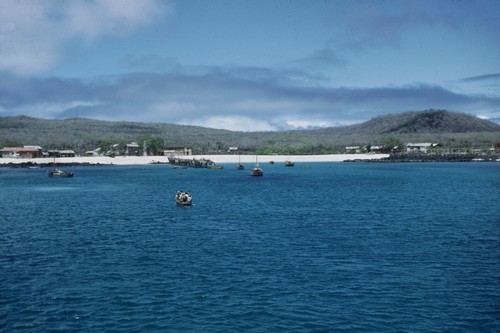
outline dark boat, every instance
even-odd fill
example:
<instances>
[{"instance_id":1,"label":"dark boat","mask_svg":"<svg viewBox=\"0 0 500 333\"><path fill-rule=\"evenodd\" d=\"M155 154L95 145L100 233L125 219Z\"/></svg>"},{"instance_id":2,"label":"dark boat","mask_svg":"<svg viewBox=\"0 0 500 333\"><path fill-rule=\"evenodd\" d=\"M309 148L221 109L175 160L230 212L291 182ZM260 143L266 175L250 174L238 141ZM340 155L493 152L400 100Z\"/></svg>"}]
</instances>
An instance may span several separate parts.
<instances>
[{"instance_id":1,"label":"dark boat","mask_svg":"<svg viewBox=\"0 0 500 333\"><path fill-rule=\"evenodd\" d=\"M48 176L51 177L73 177L74 173L73 172L65 171L57 169L53 169L53 170L48 171Z\"/></svg>"},{"instance_id":2,"label":"dark boat","mask_svg":"<svg viewBox=\"0 0 500 333\"><path fill-rule=\"evenodd\" d=\"M263 170L259 167L257 166L251 169L251 176L263 176Z\"/></svg>"},{"instance_id":3,"label":"dark boat","mask_svg":"<svg viewBox=\"0 0 500 333\"><path fill-rule=\"evenodd\" d=\"M237 164L236 165L236 169L239 170L244 170L244 168L245 168L243 164L241 164L241 159L239 154L239 160Z\"/></svg>"},{"instance_id":4,"label":"dark boat","mask_svg":"<svg viewBox=\"0 0 500 333\"><path fill-rule=\"evenodd\" d=\"M258 159L256 155L256 163L255 167L251 169L251 176L263 176L263 172L262 168L259 167Z\"/></svg>"},{"instance_id":5,"label":"dark boat","mask_svg":"<svg viewBox=\"0 0 500 333\"><path fill-rule=\"evenodd\" d=\"M223 166L221 165L217 165L213 164L211 165L207 165L207 168L210 169L223 169Z\"/></svg>"},{"instance_id":6,"label":"dark boat","mask_svg":"<svg viewBox=\"0 0 500 333\"><path fill-rule=\"evenodd\" d=\"M288 160L284 162L284 166L288 167L292 167L294 166L294 162Z\"/></svg>"},{"instance_id":7,"label":"dark boat","mask_svg":"<svg viewBox=\"0 0 500 333\"><path fill-rule=\"evenodd\" d=\"M176 203L180 205L186 206L190 206L192 203L192 195L188 192L181 191L177 191L175 197Z\"/></svg>"},{"instance_id":8,"label":"dark boat","mask_svg":"<svg viewBox=\"0 0 500 333\"><path fill-rule=\"evenodd\" d=\"M74 173L72 172L60 170L56 168L57 164L56 163L56 158L54 155L54 158L53 169L48 171L48 176L51 177L73 177Z\"/></svg>"}]
</instances>

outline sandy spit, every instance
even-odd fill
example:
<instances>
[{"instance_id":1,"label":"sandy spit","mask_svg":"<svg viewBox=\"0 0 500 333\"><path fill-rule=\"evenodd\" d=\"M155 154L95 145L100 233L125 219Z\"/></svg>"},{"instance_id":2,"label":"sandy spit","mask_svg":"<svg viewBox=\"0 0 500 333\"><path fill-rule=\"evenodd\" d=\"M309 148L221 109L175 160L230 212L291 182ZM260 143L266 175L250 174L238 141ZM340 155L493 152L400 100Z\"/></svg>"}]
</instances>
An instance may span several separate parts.
<instances>
[{"instance_id":1,"label":"sandy spit","mask_svg":"<svg viewBox=\"0 0 500 333\"><path fill-rule=\"evenodd\" d=\"M356 159L360 160L378 159L390 156L387 154L333 154L329 155L295 155L291 156L277 155L258 155L258 163L268 163L271 161L278 163L282 163L289 159L294 162L339 162ZM120 156L112 158L108 157L97 156L95 157L79 157L57 158L56 163L81 163L111 165L142 165L151 164L156 162L163 163L168 163L168 158L165 156ZM182 156L182 158L209 159L217 164L236 163L241 159L241 163L256 163L256 155L241 155L239 158L238 155L192 155L190 156ZM53 158L35 158L31 159L23 158L0 158L0 164L6 164L10 163L17 164L30 162L40 164L54 162Z\"/></svg>"}]
</instances>

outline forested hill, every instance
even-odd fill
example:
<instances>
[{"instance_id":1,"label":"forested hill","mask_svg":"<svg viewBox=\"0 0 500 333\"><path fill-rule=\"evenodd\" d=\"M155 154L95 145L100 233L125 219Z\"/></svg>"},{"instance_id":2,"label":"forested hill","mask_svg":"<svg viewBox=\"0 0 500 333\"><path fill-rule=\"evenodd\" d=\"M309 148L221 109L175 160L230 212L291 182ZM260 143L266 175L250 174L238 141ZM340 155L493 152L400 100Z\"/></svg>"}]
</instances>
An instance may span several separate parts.
<instances>
[{"instance_id":1,"label":"forested hill","mask_svg":"<svg viewBox=\"0 0 500 333\"><path fill-rule=\"evenodd\" d=\"M379 116L361 124L353 125L345 128L346 131L355 132L377 134L388 134L392 135L410 133L459 133L500 131L500 125L468 114L433 109L419 112L408 112Z\"/></svg>"},{"instance_id":2,"label":"forested hill","mask_svg":"<svg viewBox=\"0 0 500 333\"><path fill-rule=\"evenodd\" d=\"M78 118L59 120L49 120L22 116L16 117L0 117L0 145L5 145L9 142L21 143L25 145L56 146L61 146L69 147L77 145L92 146L98 146L103 143L118 143L141 142L144 138L159 137L170 145L184 145L204 139L213 140L230 136L234 132L194 126L180 125L165 123L155 123L127 122L123 121L117 122Z\"/></svg>"},{"instance_id":3,"label":"forested hill","mask_svg":"<svg viewBox=\"0 0 500 333\"><path fill-rule=\"evenodd\" d=\"M441 110L428 110L416 112L407 112L380 116L363 123L342 127L336 127L314 130L306 130L279 132L239 132L165 123L115 122L76 118L61 120L48 120L23 116L9 117L0 117L0 146L39 145L45 148L70 148L80 152L117 143L121 144L154 140L165 146L183 145L192 147L199 152L209 152L226 151L228 147L236 146L243 150L265 149L262 153L329 153L339 151L346 145L384 145L387 141L416 142L420 141L431 142L439 142L446 145L491 145L500 142L500 125L466 114Z\"/></svg>"}]
</instances>

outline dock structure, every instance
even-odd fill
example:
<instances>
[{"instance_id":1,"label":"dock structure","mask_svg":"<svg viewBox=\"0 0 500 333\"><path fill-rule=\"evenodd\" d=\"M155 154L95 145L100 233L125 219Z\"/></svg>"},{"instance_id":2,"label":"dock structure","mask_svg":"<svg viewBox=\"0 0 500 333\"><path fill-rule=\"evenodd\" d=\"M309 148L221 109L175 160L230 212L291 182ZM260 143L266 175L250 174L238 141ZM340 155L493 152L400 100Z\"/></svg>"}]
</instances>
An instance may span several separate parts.
<instances>
[{"instance_id":1,"label":"dock structure","mask_svg":"<svg viewBox=\"0 0 500 333\"><path fill-rule=\"evenodd\" d=\"M222 166L218 165L215 164L212 160L208 159L199 159L191 158L193 159L184 158L180 158L172 156L167 158L170 164L178 166L182 166L196 168L222 168Z\"/></svg>"}]
</instances>

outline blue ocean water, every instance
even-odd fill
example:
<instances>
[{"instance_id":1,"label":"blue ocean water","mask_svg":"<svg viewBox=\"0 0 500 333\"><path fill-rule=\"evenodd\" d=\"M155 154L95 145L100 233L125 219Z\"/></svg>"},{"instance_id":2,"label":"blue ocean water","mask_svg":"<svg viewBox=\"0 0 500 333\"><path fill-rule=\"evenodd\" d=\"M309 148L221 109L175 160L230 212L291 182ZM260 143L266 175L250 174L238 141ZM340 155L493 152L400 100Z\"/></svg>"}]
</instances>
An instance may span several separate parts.
<instances>
[{"instance_id":1,"label":"blue ocean water","mask_svg":"<svg viewBox=\"0 0 500 333\"><path fill-rule=\"evenodd\" d=\"M264 177L250 177L249 170L237 171L231 163L222 170L194 169L172 169L169 165L80 167L66 168L75 172L75 178L48 178L45 169L0 169L0 332L478 332L500 332L500 163L427 163L423 164L329 163L296 163L294 168L263 164ZM193 193L193 207L180 207L175 204L174 195L178 189Z\"/></svg>"}]
</instances>

